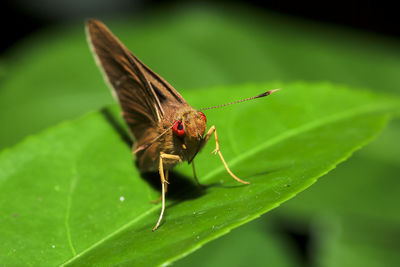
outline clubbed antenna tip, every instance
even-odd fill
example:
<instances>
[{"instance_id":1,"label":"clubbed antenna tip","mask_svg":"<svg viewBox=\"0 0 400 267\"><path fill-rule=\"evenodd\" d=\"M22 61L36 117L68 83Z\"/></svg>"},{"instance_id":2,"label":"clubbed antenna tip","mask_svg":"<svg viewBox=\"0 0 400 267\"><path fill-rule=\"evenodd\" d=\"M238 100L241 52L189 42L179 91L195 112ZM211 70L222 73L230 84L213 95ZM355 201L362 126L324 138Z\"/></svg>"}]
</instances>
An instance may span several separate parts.
<instances>
[{"instance_id":1,"label":"clubbed antenna tip","mask_svg":"<svg viewBox=\"0 0 400 267\"><path fill-rule=\"evenodd\" d=\"M257 98L267 96L281 89L279 88L277 89L271 90L259 95L254 98Z\"/></svg>"},{"instance_id":2,"label":"clubbed antenna tip","mask_svg":"<svg viewBox=\"0 0 400 267\"><path fill-rule=\"evenodd\" d=\"M281 89L275 89L266 92L259 95L244 99L228 103L212 107L204 108L199 109L198 111L206 110L211 109L218 108L229 105L246 101L256 99L258 98L267 96Z\"/></svg>"}]
</instances>

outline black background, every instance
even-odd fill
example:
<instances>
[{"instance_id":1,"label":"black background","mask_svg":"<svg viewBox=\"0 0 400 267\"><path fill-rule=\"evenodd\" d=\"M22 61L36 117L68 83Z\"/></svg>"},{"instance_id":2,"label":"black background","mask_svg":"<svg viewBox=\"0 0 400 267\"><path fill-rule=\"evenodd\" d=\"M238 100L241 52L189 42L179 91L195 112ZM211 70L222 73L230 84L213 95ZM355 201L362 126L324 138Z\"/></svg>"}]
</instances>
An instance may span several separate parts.
<instances>
[{"instance_id":1,"label":"black background","mask_svg":"<svg viewBox=\"0 0 400 267\"><path fill-rule=\"evenodd\" d=\"M97 15L140 14L150 15L154 9L160 9L175 5L204 4L211 5L216 4L220 6L237 5L245 5L250 8L255 8L259 11L268 11L291 16L304 18L314 21L336 25L389 36L400 37L399 21L397 9L394 4L384 1L343 2L333 1L306 2L302 1L208 1L150 1L108 0L83 2L62 0L52 1L52 5L48 4L49 0L36 1L26 0L7 0L2 3L0 18L2 27L2 39L0 45L0 55L4 54L11 47L21 39L35 32L47 27L58 24L62 24Z\"/></svg>"}]
</instances>

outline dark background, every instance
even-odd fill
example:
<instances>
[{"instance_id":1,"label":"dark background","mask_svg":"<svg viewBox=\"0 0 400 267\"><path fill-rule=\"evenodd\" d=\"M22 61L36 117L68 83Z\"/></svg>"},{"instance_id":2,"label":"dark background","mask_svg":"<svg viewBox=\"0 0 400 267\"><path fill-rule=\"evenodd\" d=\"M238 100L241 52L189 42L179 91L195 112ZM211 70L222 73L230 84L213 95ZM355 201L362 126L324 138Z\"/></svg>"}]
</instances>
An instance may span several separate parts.
<instances>
[{"instance_id":1,"label":"dark background","mask_svg":"<svg viewBox=\"0 0 400 267\"><path fill-rule=\"evenodd\" d=\"M59 1L41 0L32 1L28 0L7 0L2 3L1 11L2 39L0 43L0 54L4 54L6 50L21 39L41 29L57 24L62 24L90 17L101 16L116 16L125 14L130 15L146 16L151 14L154 10L158 10L172 6L185 5L245 5L250 8L256 8L260 10L270 11L291 16L304 18L314 21L337 25L355 29L377 33L381 35L394 36L398 37L400 33L396 7L388 1L364 1L359 3L350 1L345 2L335 1L312 2L296 1L216 1L155 1L103 0L71 1L63 0Z\"/></svg>"}]
</instances>

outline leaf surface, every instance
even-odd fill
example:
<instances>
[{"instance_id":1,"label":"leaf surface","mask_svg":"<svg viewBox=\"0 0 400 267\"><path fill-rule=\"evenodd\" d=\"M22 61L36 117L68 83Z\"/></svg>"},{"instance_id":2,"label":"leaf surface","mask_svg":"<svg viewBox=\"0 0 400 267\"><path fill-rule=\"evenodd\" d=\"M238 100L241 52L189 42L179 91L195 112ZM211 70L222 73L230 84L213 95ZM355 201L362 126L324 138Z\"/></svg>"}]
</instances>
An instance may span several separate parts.
<instances>
[{"instance_id":1,"label":"leaf surface","mask_svg":"<svg viewBox=\"0 0 400 267\"><path fill-rule=\"evenodd\" d=\"M326 83L293 83L289 84L258 84L182 92L183 96L196 108L218 104L220 99L232 100L258 94L266 88L283 88L280 92L263 99L207 112L208 122L217 125L221 150L232 169L238 176L251 182L248 186L240 185L227 174L218 158L209 154L215 146L211 143L196 158L199 180L208 187L202 191L193 182L190 165L181 164L171 176L166 213L161 227L155 232L151 231L159 215L160 206L148 203L158 197L159 192L153 185L159 185L158 174L141 177L133 163L130 149L117 129L121 123L116 107L113 113L101 112L92 113L74 121L65 122L27 139L14 147L0 153L0 169L1 219L0 240L7 240L2 248L0 263L11 264L79 266L89 264L152 266L173 262L214 239L276 207L305 189L370 140L382 129L391 114L399 108L398 100L368 93L353 91Z\"/></svg>"}]
</instances>

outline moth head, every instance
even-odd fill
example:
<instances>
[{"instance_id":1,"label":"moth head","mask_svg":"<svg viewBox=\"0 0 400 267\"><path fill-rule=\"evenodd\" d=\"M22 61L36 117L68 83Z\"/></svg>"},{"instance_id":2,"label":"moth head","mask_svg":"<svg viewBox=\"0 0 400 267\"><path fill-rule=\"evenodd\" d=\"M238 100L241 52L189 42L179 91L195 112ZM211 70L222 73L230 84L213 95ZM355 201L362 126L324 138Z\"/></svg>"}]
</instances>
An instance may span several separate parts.
<instances>
[{"instance_id":1,"label":"moth head","mask_svg":"<svg viewBox=\"0 0 400 267\"><path fill-rule=\"evenodd\" d=\"M192 110L181 114L173 123L172 130L174 135L181 138L190 139L196 139L200 140L203 136L206 129L206 117L204 113L199 111Z\"/></svg>"}]
</instances>

